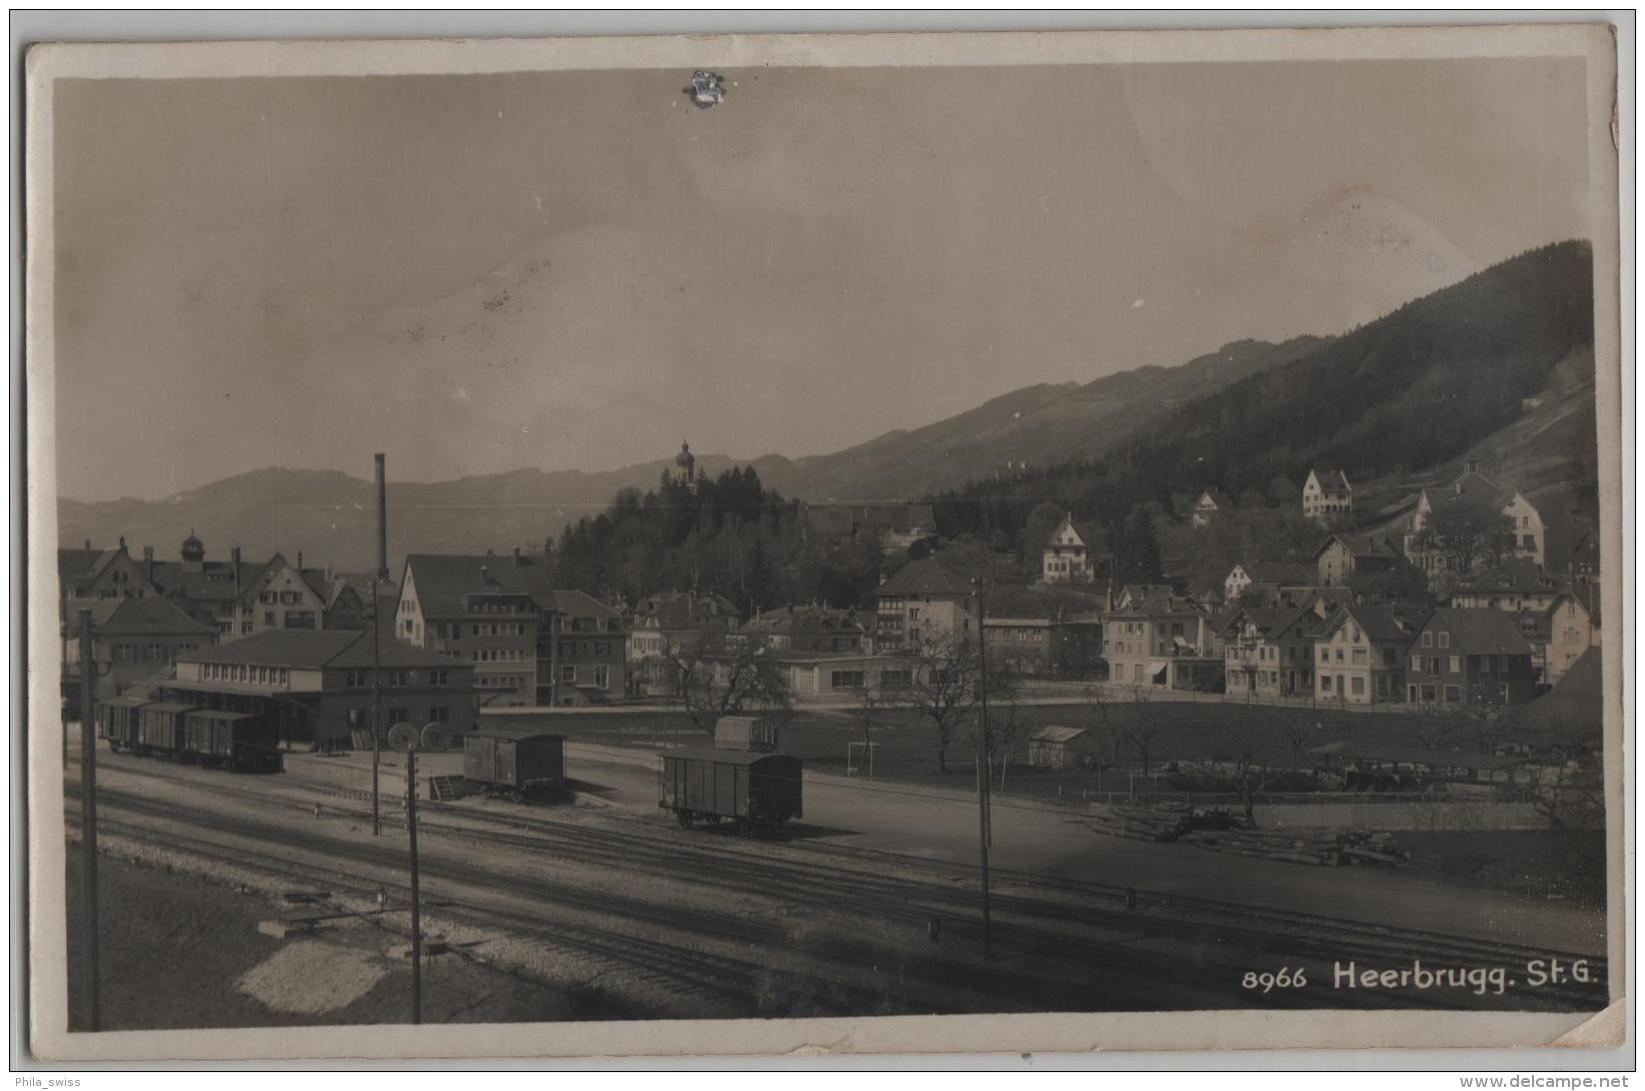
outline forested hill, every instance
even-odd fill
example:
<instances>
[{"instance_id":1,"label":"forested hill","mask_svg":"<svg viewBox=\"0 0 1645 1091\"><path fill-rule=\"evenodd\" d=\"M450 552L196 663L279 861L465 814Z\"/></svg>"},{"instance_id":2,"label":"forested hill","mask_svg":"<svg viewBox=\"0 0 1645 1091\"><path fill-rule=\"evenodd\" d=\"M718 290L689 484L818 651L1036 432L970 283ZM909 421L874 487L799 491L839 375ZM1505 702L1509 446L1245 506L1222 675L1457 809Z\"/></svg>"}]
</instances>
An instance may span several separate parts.
<instances>
[{"instance_id":1,"label":"forested hill","mask_svg":"<svg viewBox=\"0 0 1645 1091\"><path fill-rule=\"evenodd\" d=\"M1096 520L1117 521L1135 504L1157 501L1169 508L1173 498L1215 487L1232 496L1257 492L1276 500L1298 487L1312 465L1341 468L1356 482L1423 470L1451 460L1520 417L1523 400L1570 379L1570 360L1584 360L1587 374L1577 380L1592 384L1593 306L1592 253L1588 243L1572 241L1533 250L1418 300L1340 337L1319 343L1289 362L1249 375L1217 391L1184 401L1152 421L1149 433L1098 459L1065 463L1003 479L979 481L937 497L939 525L946 534L988 532L1022 526L1028 509L1037 501L1051 500Z\"/></svg>"}]
</instances>

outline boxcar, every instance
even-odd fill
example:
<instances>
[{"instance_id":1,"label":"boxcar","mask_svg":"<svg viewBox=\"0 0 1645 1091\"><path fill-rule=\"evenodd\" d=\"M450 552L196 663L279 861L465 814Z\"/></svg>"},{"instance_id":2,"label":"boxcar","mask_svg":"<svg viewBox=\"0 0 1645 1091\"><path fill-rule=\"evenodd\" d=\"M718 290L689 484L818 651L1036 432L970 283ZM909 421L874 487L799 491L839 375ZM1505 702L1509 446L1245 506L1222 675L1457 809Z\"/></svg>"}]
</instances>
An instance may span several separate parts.
<instances>
[{"instance_id":1,"label":"boxcar","mask_svg":"<svg viewBox=\"0 0 1645 1091\"><path fill-rule=\"evenodd\" d=\"M186 756L183 734L184 717L194 706L165 702L150 702L136 710L137 728L133 749L140 754L154 754L183 760Z\"/></svg>"},{"instance_id":2,"label":"boxcar","mask_svg":"<svg viewBox=\"0 0 1645 1091\"><path fill-rule=\"evenodd\" d=\"M283 757L278 747L277 725L267 716L213 709L191 709L183 714L183 748L189 757L202 763L244 772L278 772L283 770Z\"/></svg>"},{"instance_id":3,"label":"boxcar","mask_svg":"<svg viewBox=\"0 0 1645 1091\"><path fill-rule=\"evenodd\" d=\"M539 732L532 729L484 726L464 738L464 779L489 794L500 794L519 798L548 796L565 779L564 736Z\"/></svg>"},{"instance_id":4,"label":"boxcar","mask_svg":"<svg viewBox=\"0 0 1645 1091\"><path fill-rule=\"evenodd\" d=\"M99 737L108 741L110 749L116 751L132 750L136 744L139 710L148 703L147 697L121 696L110 699L97 705L97 728Z\"/></svg>"},{"instance_id":5,"label":"boxcar","mask_svg":"<svg viewBox=\"0 0 1645 1091\"><path fill-rule=\"evenodd\" d=\"M791 756L715 749L682 749L663 753L660 780L660 808L673 812L681 826L689 827L698 822L731 821L748 834L760 827L779 827L789 819L802 817L802 760Z\"/></svg>"}]
</instances>

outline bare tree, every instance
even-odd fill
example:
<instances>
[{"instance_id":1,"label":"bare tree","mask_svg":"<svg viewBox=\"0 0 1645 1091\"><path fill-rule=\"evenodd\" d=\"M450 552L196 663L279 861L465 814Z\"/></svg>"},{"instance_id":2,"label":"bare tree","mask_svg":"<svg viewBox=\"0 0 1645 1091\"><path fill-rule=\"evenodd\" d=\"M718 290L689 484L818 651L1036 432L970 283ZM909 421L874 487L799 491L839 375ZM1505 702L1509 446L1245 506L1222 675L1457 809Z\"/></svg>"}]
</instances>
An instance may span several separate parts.
<instances>
[{"instance_id":1,"label":"bare tree","mask_svg":"<svg viewBox=\"0 0 1645 1091\"><path fill-rule=\"evenodd\" d=\"M1118 736L1121 746L1139 761L1145 778L1149 775L1153 758L1161 738L1161 724L1151 708L1148 694L1139 687L1133 690L1133 696L1118 730Z\"/></svg>"},{"instance_id":2,"label":"bare tree","mask_svg":"<svg viewBox=\"0 0 1645 1091\"><path fill-rule=\"evenodd\" d=\"M1223 766L1222 779L1241 800L1247 822L1255 826L1254 806L1260 796L1267 791L1283 772L1282 763L1278 761L1273 736L1256 727L1237 727L1227 735L1222 745L1212 754Z\"/></svg>"},{"instance_id":3,"label":"bare tree","mask_svg":"<svg viewBox=\"0 0 1645 1091\"><path fill-rule=\"evenodd\" d=\"M756 711L788 714L793 709L794 697L788 670L762 646L749 642L729 643L721 633L713 633L689 646L665 652L665 664L676 696L685 707L688 718L700 729L711 733L719 718Z\"/></svg>"},{"instance_id":4,"label":"bare tree","mask_svg":"<svg viewBox=\"0 0 1645 1091\"><path fill-rule=\"evenodd\" d=\"M1565 762L1534 790L1534 802L1537 812L1552 829L1603 829L1605 822L1605 803L1602 777L1598 772Z\"/></svg>"},{"instance_id":5,"label":"bare tree","mask_svg":"<svg viewBox=\"0 0 1645 1091\"><path fill-rule=\"evenodd\" d=\"M914 634L911 652L912 674L907 696L917 713L932 724L939 771L946 773L946 754L957 730L971 719L980 704L979 663L976 645L961 634L936 635Z\"/></svg>"}]
</instances>

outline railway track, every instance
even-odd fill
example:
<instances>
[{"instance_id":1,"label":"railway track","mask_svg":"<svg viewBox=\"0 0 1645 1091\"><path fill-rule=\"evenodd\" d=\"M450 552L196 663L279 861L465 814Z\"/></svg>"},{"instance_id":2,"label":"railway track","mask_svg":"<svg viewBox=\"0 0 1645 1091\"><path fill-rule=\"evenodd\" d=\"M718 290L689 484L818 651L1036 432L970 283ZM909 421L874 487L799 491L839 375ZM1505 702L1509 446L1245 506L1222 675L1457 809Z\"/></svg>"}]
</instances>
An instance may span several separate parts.
<instances>
[{"instance_id":1,"label":"railway track","mask_svg":"<svg viewBox=\"0 0 1645 1091\"><path fill-rule=\"evenodd\" d=\"M1126 1008L1162 1007L1161 996L1173 993L1204 993L1208 968L1225 981L1237 981L1254 953L1314 964L1329 958L1424 960L1427 965L1469 965L1484 959L1547 956L1547 952L1398 929L1371 928L1304 914L1289 915L1308 922L1315 934L1292 932L1270 923L1271 915L1201 899L1169 898L1172 915L1137 915L1120 909L1122 888L1008 874L1011 882L1054 889L1064 897L1057 900L1003 893L995 900L1007 949L1042 957L1050 954L1112 982L1113 970L1152 980L1145 993L1131 992ZM431 810L504 827L501 832L425 819L423 830L494 843L525 852L643 871L718 889L792 898L806 905L833 899L874 919L921 930L932 913L941 913L961 935L977 932L974 893L926 880L863 873L862 864L916 866L945 877L971 879L967 869L846 846L789 845L804 861L779 860L755 846L728 838L716 845L688 845L701 834L666 839L649 830L643 835L526 816L499 816L451 806ZM1131 937L1117 943L1068 936L1068 926L1094 925L1117 935L1190 944L1203 951L1238 951L1208 967L1138 950ZM1586 988L1550 987L1538 993L1536 1007L1598 1007L1604 1003L1603 960L1593 960L1602 983ZM883 948L834 940L811 940L806 952L850 965L883 955ZM1062 992L1041 978L998 982L998 986L1027 987L1043 1005ZM663 920L631 904L617 907L648 927L678 923L680 914L671 910ZM224 784L228 794L254 796L262 803L301 808L300 804ZM1391 994L1375 993L1356 996L1356 1004L1414 1005ZM1096 997L1088 987L1068 990L1067 1000L1086 1007L1115 997ZM923 958L919 969L937 985L955 980ZM719 935L727 943L748 938L752 930L746 924ZM539 891L549 900L567 901L563 887ZM713 933L721 918L698 920L694 927ZM762 940L780 946L785 938L780 928ZM1443 999L1426 998L1418 1007L1448 1006ZM160 779L201 780L154 771ZM1297 998L1268 996L1269 1006ZM1223 1006L1242 1006L1237 992Z\"/></svg>"}]
</instances>

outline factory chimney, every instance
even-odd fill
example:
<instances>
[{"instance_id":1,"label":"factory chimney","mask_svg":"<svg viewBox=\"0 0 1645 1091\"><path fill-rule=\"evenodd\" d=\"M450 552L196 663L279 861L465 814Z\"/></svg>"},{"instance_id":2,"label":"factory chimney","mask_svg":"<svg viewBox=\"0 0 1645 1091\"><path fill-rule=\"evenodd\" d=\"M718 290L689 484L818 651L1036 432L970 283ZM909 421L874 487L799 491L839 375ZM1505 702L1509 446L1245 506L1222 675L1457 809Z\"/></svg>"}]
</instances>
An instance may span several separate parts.
<instances>
[{"instance_id":1,"label":"factory chimney","mask_svg":"<svg viewBox=\"0 0 1645 1091\"><path fill-rule=\"evenodd\" d=\"M380 581L386 582L389 578L386 514L386 497L385 454L379 453L375 454L377 496L378 563L377 576Z\"/></svg>"}]
</instances>

